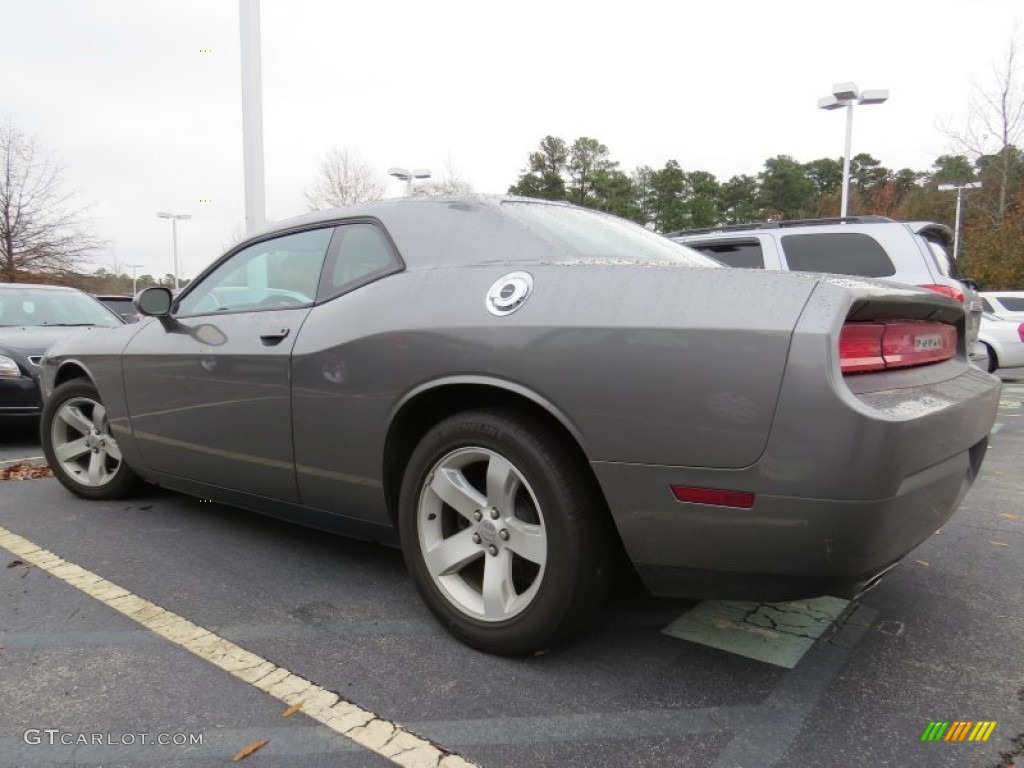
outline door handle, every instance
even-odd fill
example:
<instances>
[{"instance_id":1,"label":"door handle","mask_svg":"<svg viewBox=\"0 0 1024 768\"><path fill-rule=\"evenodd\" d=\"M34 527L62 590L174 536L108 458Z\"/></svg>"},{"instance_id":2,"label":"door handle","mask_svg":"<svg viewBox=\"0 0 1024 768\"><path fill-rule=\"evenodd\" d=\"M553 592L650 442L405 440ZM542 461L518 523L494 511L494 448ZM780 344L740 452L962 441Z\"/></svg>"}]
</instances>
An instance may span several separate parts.
<instances>
[{"instance_id":1,"label":"door handle","mask_svg":"<svg viewBox=\"0 0 1024 768\"><path fill-rule=\"evenodd\" d=\"M280 330L274 331L269 331L261 334L260 337L261 343L266 346L271 346L279 343L288 336L290 332L290 328L281 328Z\"/></svg>"}]
</instances>

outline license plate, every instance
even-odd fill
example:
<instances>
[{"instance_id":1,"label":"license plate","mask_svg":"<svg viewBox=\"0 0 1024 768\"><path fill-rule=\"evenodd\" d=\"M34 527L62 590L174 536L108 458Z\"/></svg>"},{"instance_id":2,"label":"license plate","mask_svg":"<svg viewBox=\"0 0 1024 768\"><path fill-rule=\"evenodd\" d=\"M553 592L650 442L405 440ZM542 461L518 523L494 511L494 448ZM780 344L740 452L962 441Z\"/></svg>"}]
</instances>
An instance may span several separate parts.
<instances>
[{"instance_id":1,"label":"license plate","mask_svg":"<svg viewBox=\"0 0 1024 768\"><path fill-rule=\"evenodd\" d=\"M943 346L943 338L939 335L926 335L915 337L914 347L916 351L924 351L941 349Z\"/></svg>"}]
</instances>

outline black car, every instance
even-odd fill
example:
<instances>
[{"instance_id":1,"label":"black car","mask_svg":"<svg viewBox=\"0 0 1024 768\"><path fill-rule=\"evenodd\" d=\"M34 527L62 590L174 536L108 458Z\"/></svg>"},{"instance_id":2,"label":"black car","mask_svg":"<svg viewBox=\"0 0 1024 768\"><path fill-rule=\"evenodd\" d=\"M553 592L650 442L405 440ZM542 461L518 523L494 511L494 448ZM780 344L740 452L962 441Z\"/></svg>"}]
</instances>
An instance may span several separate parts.
<instances>
[{"instance_id":1,"label":"black car","mask_svg":"<svg viewBox=\"0 0 1024 768\"><path fill-rule=\"evenodd\" d=\"M38 415L41 409L38 370L39 363L46 350L59 339L97 327L113 327L125 324L121 317L87 294L69 287L15 283L0 283L0 415Z\"/></svg>"},{"instance_id":2,"label":"black car","mask_svg":"<svg viewBox=\"0 0 1024 768\"><path fill-rule=\"evenodd\" d=\"M127 295L104 295L94 294L94 297L121 316L126 322L131 323L137 322L140 318L135 309L133 296Z\"/></svg>"}]
</instances>

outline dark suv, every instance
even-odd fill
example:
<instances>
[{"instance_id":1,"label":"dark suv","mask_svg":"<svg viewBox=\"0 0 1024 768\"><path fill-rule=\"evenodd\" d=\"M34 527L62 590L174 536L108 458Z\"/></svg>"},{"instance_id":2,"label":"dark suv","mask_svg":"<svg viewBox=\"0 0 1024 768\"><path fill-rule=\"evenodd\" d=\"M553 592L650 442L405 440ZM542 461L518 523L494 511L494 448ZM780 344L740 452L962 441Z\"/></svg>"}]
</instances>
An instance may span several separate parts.
<instances>
[{"instance_id":1,"label":"dark suv","mask_svg":"<svg viewBox=\"0 0 1024 768\"><path fill-rule=\"evenodd\" d=\"M733 267L830 273L875 278L909 284L939 292L963 302L967 316L968 351L973 362L984 369L987 365L985 350L977 341L982 311L982 305L974 283L963 275L949 253L954 233L945 225L929 222L901 222L878 216L770 222L667 233L667 237Z\"/></svg>"}]
</instances>

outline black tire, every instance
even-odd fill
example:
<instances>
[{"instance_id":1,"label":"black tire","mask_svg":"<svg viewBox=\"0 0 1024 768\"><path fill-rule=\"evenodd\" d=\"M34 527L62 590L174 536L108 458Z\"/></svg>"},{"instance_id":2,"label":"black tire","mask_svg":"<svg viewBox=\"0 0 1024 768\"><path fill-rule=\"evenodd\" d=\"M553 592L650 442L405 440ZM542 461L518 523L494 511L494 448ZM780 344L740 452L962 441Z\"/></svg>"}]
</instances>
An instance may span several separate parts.
<instances>
[{"instance_id":1,"label":"black tire","mask_svg":"<svg viewBox=\"0 0 1024 768\"><path fill-rule=\"evenodd\" d=\"M74 379L58 386L44 405L40 426L42 447L48 463L56 478L69 490L80 497L95 500L122 498L137 487L139 480L120 454L116 441L110 432L100 397L94 385L86 379ZM73 457L58 458L58 450L60 446L86 442L92 447ZM74 413L76 426L63 418L62 414ZM89 424L95 429L85 429Z\"/></svg>"},{"instance_id":2,"label":"black tire","mask_svg":"<svg viewBox=\"0 0 1024 768\"><path fill-rule=\"evenodd\" d=\"M427 606L451 634L474 648L499 655L520 655L548 648L576 631L599 607L608 593L614 563L610 517L588 474L562 436L538 418L508 410L490 409L457 414L439 423L424 436L407 464L400 495L399 522L403 550L408 569ZM505 495L494 494L481 509L482 519L473 510L467 515L466 498L458 497L462 515L428 486L439 473L469 482L479 495L487 497L487 475L494 466L496 479L504 470L507 462L508 472L499 486ZM457 534L478 536L464 542L469 551L456 572L433 576L424 553L432 546L454 539ZM489 561L505 588L498 593L512 596L488 617L484 585ZM466 465L458 470L449 468L462 462ZM529 558L544 559L541 566Z\"/></svg>"},{"instance_id":3,"label":"black tire","mask_svg":"<svg viewBox=\"0 0 1024 768\"><path fill-rule=\"evenodd\" d=\"M994 373L999 367L998 361L995 352L991 346L983 342L987 352L988 360L987 371L990 373Z\"/></svg>"}]
</instances>

